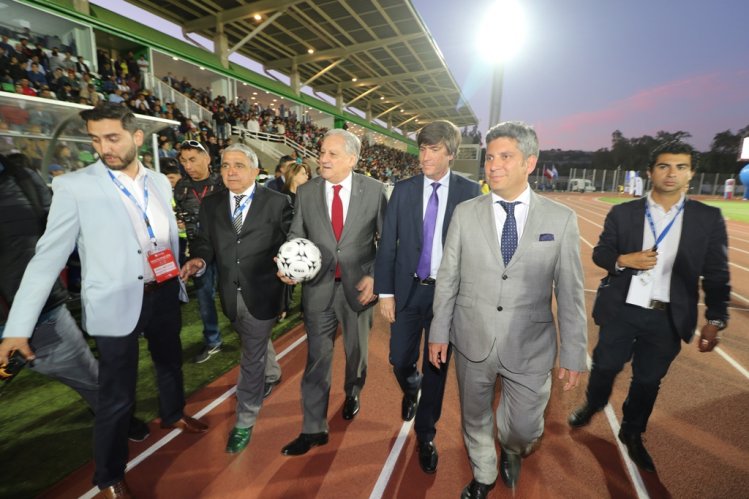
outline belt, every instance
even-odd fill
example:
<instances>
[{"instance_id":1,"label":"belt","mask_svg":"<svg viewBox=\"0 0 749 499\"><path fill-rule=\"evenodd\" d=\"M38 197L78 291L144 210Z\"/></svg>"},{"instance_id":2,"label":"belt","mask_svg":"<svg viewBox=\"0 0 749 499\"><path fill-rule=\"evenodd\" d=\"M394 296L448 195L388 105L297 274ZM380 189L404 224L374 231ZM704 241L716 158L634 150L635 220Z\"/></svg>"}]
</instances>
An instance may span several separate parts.
<instances>
[{"instance_id":1,"label":"belt","mask_svg":"<svg viewBox=\"0 0 749 499\"><path fill-rule=\"evenodd\" d=\"M431 286L435 285L436 281L433 277L428 277L424 279L419 279L418 275L414 275L414 281L420 284L421 285L427 286Z\"/></svg>"},{"instance_id":2,"label":"belt","mask_svg":"<svg viewBox=\"0 0 749 499\"><path fill-rule=\"evenodd\" d=\"M336 277L335 279L334 277L334 282L338 282L339 283L341 282L341 278L340 277Z\"/></svg>"},{"instance_id":3,"label":"belt","mask_svg":"<svg viewBox=\"0 0 749 499\"><path fill-rule=\"evenodd\" d=\"M145 282L144 285L144 293L151 293L156 291L165 285L171 282L171 279L160 283L158 282L154 280L154 281Z\"/></svg>"},{"instance_id":4,"label":"belt","mask_svg":"<svg viewBox=\"0 0 749 499\"><path fill-rule=\"evenodd\" d=\"M668 309L669 303L656 300L650 300L649 309L664 311Z\"/></svg>"}]
</instances>

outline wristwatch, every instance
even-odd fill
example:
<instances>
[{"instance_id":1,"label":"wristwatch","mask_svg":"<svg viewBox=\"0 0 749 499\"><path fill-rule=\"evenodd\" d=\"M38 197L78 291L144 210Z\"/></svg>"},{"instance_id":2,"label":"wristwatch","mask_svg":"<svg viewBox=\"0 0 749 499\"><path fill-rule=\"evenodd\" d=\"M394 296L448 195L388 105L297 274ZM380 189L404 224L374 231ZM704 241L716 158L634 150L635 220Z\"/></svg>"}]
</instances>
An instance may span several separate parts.
<instances>
[{"instance_id":1,"label":"wristwatch","mask_svg":"<svg viewBox=\"0 0 749 499\"><path fill-rule=\"evenodd\" d=\"M724 330L727 326L725 321L721 320L717 320L713 319L714 320L709 320L708 319L707 324L718 327L718 331L720 331Z\"/></svg>"}]
</instances>

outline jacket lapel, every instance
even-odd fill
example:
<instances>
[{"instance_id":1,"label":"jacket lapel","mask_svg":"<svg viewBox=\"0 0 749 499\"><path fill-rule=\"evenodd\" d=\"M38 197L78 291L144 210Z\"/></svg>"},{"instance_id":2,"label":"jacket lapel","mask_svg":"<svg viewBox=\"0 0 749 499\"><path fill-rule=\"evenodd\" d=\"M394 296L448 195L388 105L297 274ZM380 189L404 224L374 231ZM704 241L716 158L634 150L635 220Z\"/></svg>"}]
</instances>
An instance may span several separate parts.
<instances>
[{"instance_id":1,"label":"jacket lapel","mask_svg":"<svg viewBox=\"0 0 749 499\"><path fill-rule=\"evenodd\" d=\"M645 221L645 209L647 201L647 197L643 197L639 202L633 203L633 208L631 212L631 217L629 226L633 232L628 239L628 240L632 241L633 246L630 251L641 251L643 248L643 233Z\"/></svg>"},{"instance_id":2,"label":"jacket lapel","mask_svg":"<svg viewBox=\"0 0 749 499\"><path fill-rule=\"evenodd\" d=\"M480 233L484 236L492 254L494 260L503 265L499 244L497 229L493 209L492 195L485 195L476 206L478 226L481 228Z\"/></svg>"},{"instance_id":3,"label":"jacket lapel","mask_svg":"<svg viewBox=\"0 0 749 499\"><path fill-rule=\"evenodd\" d=\"M457 175L451 171L450 175L448 196L444 218L442 234L442 239L443 247L445 241L451 218L454 210L459 201L458 200L461 194L459 190L460 188L457 178Z\"/></svg>"},{"instance_id":4,"label":"jacket lapel","mask_svg":"<svg viewBox=\"0 0 749 499\"><path fill-rule=\"evenodd\" d=\"M421 247L423 240L423 205L424 177L422 173L414 178L416 179L410 185L408 202L409 206L409 213L412 217L414 237L415 236L418 247Z\"/></svg>"},{"instance_id":5,"label":"jacket lapel","mask_svg":"<svg viewBox=\"0 0 749 499\"><path fill-rule=\"evenodd\" d=\"M343 241L348 233L350 232L350 227L355 225L355 221L363 208L363 204L361 201L364 195L363 179L357 173L352 173L351 193L342 231L340 240ZM332 234L332 222L330 225Z\"/></svg>"}]
</instances>

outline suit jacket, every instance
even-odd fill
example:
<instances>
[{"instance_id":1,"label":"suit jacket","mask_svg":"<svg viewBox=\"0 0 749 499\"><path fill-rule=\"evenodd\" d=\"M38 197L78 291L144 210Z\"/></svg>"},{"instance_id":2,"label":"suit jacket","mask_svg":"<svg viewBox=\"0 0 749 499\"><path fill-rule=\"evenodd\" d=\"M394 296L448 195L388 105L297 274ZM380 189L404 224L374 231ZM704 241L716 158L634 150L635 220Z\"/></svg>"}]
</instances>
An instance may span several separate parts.
<instances>
[{"instance_id":1,"label":"suit jacket","mask_svg":"<svg viewBox=\"0 0 749 499\"><path fill-rule=\"evenodd\" d=\"M279 248L286 240L293 213L289 197L256 184L254 196L239 235L234 229L231 216L232 210L228 191L204 198L199 214L199 229L191 247L191 256L202 258L208 263L215 260L218 265L218 284L223 312L232 321L236 320L237 300L237 288L241 287L242 296L249 311L255 318L263 320L277 317L282 308L284 286L276 274L278 270L274 260Z\"/></svg>"},{"instance_id":2,"label":"suit jacket","mask_svg":"<svg viewBox=\"0 0 749 499\"><path fill-rule=\"evenodd\" d=\"M725 224L720 210L700 202L688 199L684 208L681 236L671 276L669 314L678 333L686 343L693 337L697 321L697 307L700 275L705 296L706 319L728 320L727 305L730 299L730 290L727 251L727 236ZM599 241L593 252L593 261L600 267L608 271L608 275L602 280L598 290L593 310L593 317L597 325L604 325L614 320L626 302L630 281L636 271L629 268L617 273L616 261L619 255L642 251L647 197L612 207L607 217Z\"/></svg>"},{"instance_id":3,"label":"suit jacket","mask_svg":"<svg viewBox=\"0 0 749 499\"><path fill-rule=\"evenodd\" d=\"M401 311L405 305L415 283L414 278L421 252L423 239L423 202L424 174L419 174L396 184L388 203L383 231L378 248L375 269L375 294L394 294L396 298L396 310ZM479 184L454 173L450 173L449 188L441 238L443 246L454 209L460 203L478 196L480 192Z\"/></svg>"},{"instance_id":4,"label":"suit jacket","mask_svg":"<svg viewBox=\"0 0 749 499\"><path fill-rule=\"evenodd\" d=\"M318 312L325 310L332 303L336 265L340 264L344 293L351 310L358 312L374 305L374 301L364 307L356 300L359 292L355 287L364 276L373 276L377 240L382 229L387 202L383 183L363 175L352 172L352 190L342 234L339 242L335 239L326 200L325 180L319 176L298 187L294 218L288 239L300 237L309 239L321 250L322 264L320 272L314 279L303 284L302 300L305 311Z\"/></svg>"},{"instance_id":5,"label":"suit jacket","mask_svg":"<svg viewBox=\"0 0 749 499\"><path fill-rule=\"evenodd\" d=\"M30 337L43 306L57 277L77 243L82 268L82 285L81 296L84 328L93 336L124 336L133 331L139 319L142 305L145 264L136 233L118 189L108 175L107 168L100 160L86 168L54 178L52 186L54 192L45 232L38 242L35 255L28 265L10 313L4 337ZM179 253L178 230L171 206L172 191L168 180L164 175L145 169L149 191L149 202L159 204L169 217L170 246L175 258ZM180 298L187 301L184 285L181 284Z\"/></svg>"},{"instance_id":6,"label":"suit jacket","mask_svg":"<svg viewBox=\"0 0 749 499\"><path fill-rule=\"evenodd\" d=\"M501 256L491 194L484 195L461 204L456 208L449 228L435 290L434 317L430 332L430 342L447 343L448 339L460 353L475 362L485 360L495 344L503 366L514 372L537 373L548 372L553 366L557 350L557 332L552 311L552 291L556 296L560 344L560 366L575 371L586 371L586 354L587 332L582 269L579 252L579 233L576 217L572 210L531 192L529 212L525 227L514 256L506 267Z\"/></svg>"}]
</instances>

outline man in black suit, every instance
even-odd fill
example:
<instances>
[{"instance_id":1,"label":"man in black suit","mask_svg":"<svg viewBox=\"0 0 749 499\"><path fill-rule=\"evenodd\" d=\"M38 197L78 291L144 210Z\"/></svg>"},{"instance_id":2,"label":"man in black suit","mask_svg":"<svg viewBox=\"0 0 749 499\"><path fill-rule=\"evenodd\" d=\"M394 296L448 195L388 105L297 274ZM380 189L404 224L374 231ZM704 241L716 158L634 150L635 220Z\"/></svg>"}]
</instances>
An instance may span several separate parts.
<instances>
[{"instance_id":1,"label":"man in black suit","mask_svg":"<svg viewBox=\"0 0 749 499\"><path fill-rule=\"evenodd\" d=\"M421 174L399 182L395 186L388 205L383 232L378 249L375 270L375 293L380 296L380 312L391 325L390 360L397 380L403 392L401 417L405 422L415 418L415 427L421 469L427 473L435 473L439 456L434 441L436 431L435 426L440 417L447 372L447 362L439 370L429 363L428 350L424 352L421 374L417 368L422 331L425 335L424 348L428 348L429 330L433 314L434 289L448 227L455 205L480 195L479 184L449 171L461 140L460 130L448 121L435 121L422 128L417 136Z\"/></svg>"},{"instance_id":2,"label":"man in black suit","mask_svg":"<svg viewBox=\"0 0 749 499\"><path fill-rule=\"evenodd\" d=\"M293 209L288 196L272 191L255 183L259 168L256 154L244 144L234 144L224 150L221 163L221 174L229 193L205 197L199 212L200 228L191 249L193 258L184 264L181 278L186 279L215 261L218 267L218 284L223 312L231 321L234 328L240 335L242 351L237 389L237 420L227 442L226 451L230 453L240 452L247 446L263 399L267 346L272 328L283 305L284 286L276 276L277 269L274 258L287 236L293 215Z\"/></svg>"},{"instance_id":3,"label":"man in black suit","mask_svg":"<svg viewBox=\"0 0 749 499\"><path fill-rule=\"evenodd\" d=\"M642 436L655 403L661 381L680 349L680 340L691 342L697 322L697 304L701 275L704 294L706 324L702 327L698 347L701 352L711 352L718 343L718 332L726 327L728 316L727 307L730 297L726 227L720 210L686 198L685 193L695 169L695 154L692 146L679 142L668 142L656 148L652 155L648 173L652 183L652 190L646 198L615 206L607 216L602 234L593 252L594 263L608 271L599 288L592 316L600 327L599 341L594 351L586 402L569 416L569 424L575 428L587 425L594 414L604 408L608 401L615 378L627 361L632 360L632 381L623 408L623 419L618 437L626 446L631 459L644 471L655 472L654 464L643 444Z\"/></svg>"}]
</instances>

